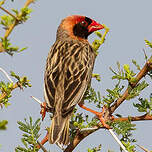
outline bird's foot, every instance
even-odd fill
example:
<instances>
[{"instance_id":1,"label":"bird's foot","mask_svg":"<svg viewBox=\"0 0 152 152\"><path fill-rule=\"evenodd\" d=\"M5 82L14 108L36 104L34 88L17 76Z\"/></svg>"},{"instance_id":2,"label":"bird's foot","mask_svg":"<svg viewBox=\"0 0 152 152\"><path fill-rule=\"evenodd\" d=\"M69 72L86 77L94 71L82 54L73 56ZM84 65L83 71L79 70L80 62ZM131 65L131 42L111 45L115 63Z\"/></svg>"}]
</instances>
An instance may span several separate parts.
<instances>
[{"instance_id":1,"label":"bird's foot","mask_svg":"<svg viewBox=\"0 0 152 152\"><path fill-rule=\"evenodd\" d=\"M45 102L41 103L40 107L41 105L41 109L40 113L42 116L42 122L44 120L46 113L47 111L48 113L48 108L46 102Z\"/></svg>"},{"instance_id":2,"label":"bird's foot","mask_svg":"<svg viewBox=\"0 0 152 152\"><path fill-rule=\"evenodd\" d=\"M80 107L96 115L99 119L103 126L104 127L108 129L110 129L110 127L107 123L106 125L106 121L104 117L105 111L105 107L102 107L102 112L98 112L89 108L85 107L83 104L79 104Z\"/></svg>"}]
</instances>

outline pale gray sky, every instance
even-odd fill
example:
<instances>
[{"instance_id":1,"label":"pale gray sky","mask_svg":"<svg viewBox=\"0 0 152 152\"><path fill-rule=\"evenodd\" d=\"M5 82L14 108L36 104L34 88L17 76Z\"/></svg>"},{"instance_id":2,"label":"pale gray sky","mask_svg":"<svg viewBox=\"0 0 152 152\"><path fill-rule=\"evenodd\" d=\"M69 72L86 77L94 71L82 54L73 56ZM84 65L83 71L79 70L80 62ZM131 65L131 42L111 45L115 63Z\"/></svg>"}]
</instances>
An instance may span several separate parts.
<instances>
[{"instance_id":1,"label":"pale gray sky","mask_svg":"<svg viewBox=\"0 0 152 152\"><path fill-rule=\"evenodd\" d=\"M112 74L109 69L109 66L116 67L115 64L118 60L122 64L131 64L131 59L136 59L140 65L144 65L143 53L142 49L145 48L144 39L152 40L152 22L151 18L152 10L151 12L152 0L133 0L122 0L108 0L104 1L78 0L74 1L68 0L64 1L54 0L56 1L44 0L46 1L38 0L32 7L33 11L29 20L23 25L19 25L13 32L10 37L13 44L23 47L28 45L28 49L22 53L16 54L12 57L4 53L0 53L0 67L4 68L8 72L12 70L13 71L20 75L26 75L31 80L32 88L25 89L23 92L18 89L13 91L12 98L10 99L11 105L7 108L0 109L0 120L6 119L9 122L7 131L1 131L0 136L0 143L2 146L0 152L12 152L17 145L21 144L20 138L22 134L18 127L17 122L18 120L22 121L30 116L36 119L40 116L40 106L29 97L32 95L43 101L43 78L46 58L49 51L49 49L54 42L57 28L63 18L70 15L75 14L85 15L92 18L101 23L105 24L110 28L110 32L107 37L104 47L100 49L100 53L96 61L94 72L101 74L102 81L99 83L93 81L93 86L100 91L102 95L106 95L105 88L112 88L113 84L114 84L111 79ZM88 137L77 146L74 152L86 152L88 147L99 146L97 145L102 144L103 150L101 150L106 152L109 149L119 152L119 147L112 137L110 135L108 131L100 130ZM144 146L150 150L152 143L151 138L152 122L148 121L136 122L137 129L133 135L138 140L137 143ZM115 112L119 112L125 116L136 114L137 115L136 109L132 105L132 101L127 101ZM14 3L9 2L4 6L7 8L19 8L23 5L24 1L15 0ZM42 123L41 133L43 138L45 133L44 128L50 124L48 115ZM55 145L49 145L47 142L46 147L52 152L60 152L59 148ZM148 98L152 88L150 83L149 88L142 94ZM4 75L0 73L0 80L6 80ZM92 34L89 39L91 41L95 38ZM2 28L0 28L0 37L3 33ZM2 11L0 9L0 15L3 15Z\"/></svg>"}]
</instances>

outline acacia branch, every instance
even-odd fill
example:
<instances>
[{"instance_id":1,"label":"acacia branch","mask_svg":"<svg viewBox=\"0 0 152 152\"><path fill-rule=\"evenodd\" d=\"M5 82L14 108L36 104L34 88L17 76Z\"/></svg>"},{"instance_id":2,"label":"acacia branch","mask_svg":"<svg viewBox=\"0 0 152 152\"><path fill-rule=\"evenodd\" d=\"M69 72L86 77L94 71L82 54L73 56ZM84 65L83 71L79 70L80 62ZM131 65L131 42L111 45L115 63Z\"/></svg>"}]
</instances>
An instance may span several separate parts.
<instances>
[{"instance_id":1,"label":"acacia branch","mask_svg":"<svg viewBox=\"0 0 152 152\"><path fill-rule=\"evenodd\" d=\"M81 141L89 135L93 133L99 129L104 128L99 125L98 125L96 130L91 130L83 133L79 132L77 132L76 136L74 138L68 146L64 151L64 152L68 152L73 150ZM152 55L149 60L146 63L139 73L137 74L136 78L136 82L132 84L131 85L133 89L141 79L151 70L152 70ZM108 121L108 119L109 115L113 113L120 105L125 100L128 96L129 95L128 88L127 88L123 95L117 100L115 102L110 108L106 110L105 116ZM146 115L132 117L116 118L115 117L112 121L120 120L121 121L125 121L129 120L134 121L151 120L152 120L152 116L148 115L150 114L144 114Z\"/></svg>"},{"instance_id":2,"label":"acacia branch","mask_svg":"<svg viewBox=\"0 0 152 152\"><path fill-rule=\"evenodd\" d=\"M2 99L3 100L8 94L5 92L3 92L0 96L0 104ZM17 88L20 87L21 87L18 82L14 84L11 90L12 91Z\"/></svg>"},{"instance_id":3,"label":"acacia branch","mask_svg":"<svg viewBox=\"0 0 152 152\"><path fill-rule=\"evenodd\" d=\"M150 58L146 63L139 73L137 74L136 78L136 82L132 83L131 85L132 89L136 86L141 79L151 70L152 70L152 55ZM112 114L120 105L121 103L122 105L123 101L125 101L129 94L128 90L130 89L127 88L123 95L118 99L114 102L114 104L107 110Z\"/></svg>"}]
</instances>

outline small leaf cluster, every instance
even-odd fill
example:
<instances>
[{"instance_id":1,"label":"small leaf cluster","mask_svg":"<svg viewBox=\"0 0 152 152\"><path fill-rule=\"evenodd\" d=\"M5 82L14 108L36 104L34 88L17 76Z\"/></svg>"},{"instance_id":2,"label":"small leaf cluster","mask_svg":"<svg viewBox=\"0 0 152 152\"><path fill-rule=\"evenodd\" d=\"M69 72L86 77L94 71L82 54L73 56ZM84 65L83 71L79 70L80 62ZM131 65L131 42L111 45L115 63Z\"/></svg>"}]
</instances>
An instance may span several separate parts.
<instances>
[{"instance_id":1,"label":"small leaf cluster","mask_svg":"<svg viewBox=\"0 0 152 152\"><path fill-rule=\"evenodd\" d=\"M28 48L26 47L25 47L21 49L20 49L17 47L12 46L12 44L11 44L9 39L5 38L2 38L1 36L1 40L2 48L3 48L5 52L12 56L13 56L15 51L16 52L18 53L24 51L26 49Z\"/></svg>"},{"instance_id":2,"label":"small leaf cluster","mask_svg":"<svg viewBox=\"0 0 152 152\"><path fill-rule=\"evenodd\" d=\"M120 64L118 61L117 64L118 72L115 72L110 66L110 70L114 73L114 77L113 75L112 79L123 80L127 80L130 84L131 82L131 84L135 82L136 80L134 76L137 75L132 71L134 70L130 70L130 66L128 64L124 64L123 67L123 69L121 69Z\"/></svg>"},{"instance_id":3,"label":"small leaf cluster","mask_svg":"<svg viewBox=\"0 0 152 152\"><path fill-rule=\"evenodd\" d=\"M134 76L137 74L132 71L134 70L130 70L130 66L128 64L124 64L123 69L121 69L120 64L118 61L117 64L118 72L115 72L110 66L110 70L114 73L114 77L113 75L112 79L117 79L119 81L127 80L129 84L128 87L128 94L129 94L127 98L125 99L129 100L134 98L138 96L141 92L143 90L148 86L148 82L147 84L146 81L142 81L142 82L137 84L136 86L132 87L132 85L136 82L136 78ZM139 65L135 60L132 60L132 63L136 66L137 70L140 70L141 69ZM111 101L110 103L112 102L119 97L120 97L118 92L118 96L116 93L115 95L113 99L115 99L113 100L109 100ZM114 90L113 93L111 90L107 90L109 93L114 94ZM119 88L116 87L116 92L117 90L118 89L119 91ZM121 87L120 90L121 91L123 87Z\"/></svg>"},{"instance_id":4,"label":"small leaf cluster","mask_svg":"<svg viewBox=\"0 0 152 152\"><path fill-rule=\"evenodd\" d=\"M3 25L4 29L8 30L7 29L14 23L14 18L11 16L7 15L3 15L2 17L1 15L1 19L0 24Z\"/></svg>"},{"instance_id":5,"label":"small leaf cluster","mask_svg":"<svg viewBox=\"0 0 152 152\"><path fill-rule=\"evenodd\" d=\"M15 13L16 17L19 21L20 22L24 22L28 20L30 16L29 15L32 11L33 10L27 7L23 7L25 8L21 8L21 10L19 11L15 9L13 9L11 10Z\"/></svg>"},{"instance_id":6,"label":"small leaf cluster","mask_svg":"<svg viewBox=\"0 0 152 152\"><path fill-rule=\"evenodd\" d=\"M7 129L6 124L7 126L8 122L7 120L3 120L1 121L0 122L0 130L6 130Z\"/></svg>"},{"instance_id":7,"label":"small leaf cluster","mask_svg":"<svg viewBox=\"0 0 152 152\"><path fill-rule=\"evenodd\" d=\"M15 148L15 152L38 152L37 143L38 137L39 139L40 133L39 135L40 128L41 122L40 124L40 119L38 119L33 123L32 117L29 117L29 121L28 123L27 119L24 119L25 122L24 123L20 121L17 122L19 126L19 128L22 132L23 130L23 135L22 135L23 137L21 138L22 144L25 146L23 147L19 146Z\"/></svg>"},{"instance_id":8,"label":"small leaf cluster","mask_svg":"<svg viewBox=\"0 0 152 152\"><path fill-rule=\"evenodd\" d=\"M103 36L99 31L96 31L95 34L101 39L95 39L92 44L92 46L97 55L98 55L98 50L99 48L103 43L101 40Z\"/></svg>"},{"instance_id":9,"label":"small leaf cluster","mask_svg":"<svg viewBox=\"0 0 152 152\"><path fill-rule=\"evenodd\" d=\"M95 33L99 38L100 39L95 39L92 44L92 47L96 54L97 55L98 55L98 51L100 46L104 43L105 39L106 36L109 31L109 28L105 25L103 24L105 31L103 35L98 31L95 32Z\"/></svg>"},{"instance_id":10,"label":"small leaf cluster","mask_svg":"<svg viewBox=\"0 0 152 152\"><path fill-rule=\"evenodd\" d=\"M25 88L33 86L29 83L30 79L29 81L26 76L21 77L17 75L12 71L11 72L11 76L17 79L19 81L17 82L20 86L21 87L25 87Z\"/></svg>"},{"instance_id":11,"label":"small leaf cluster","mask_svg":"<svg viewBox=\"0 0 152 152\"><path fill-rule=\"evenodd\" d=\"M101 151L101 143L98 147L90 148L89 147L87 152L97 152Z\"/></svg>"},{"instance_id":12,"label":"small leaf cluster","mask_svg":"<svg viewBox=\"0 0 152 152\"><path fill-rule=\"evenodd\" d=\"M95 77L97 81L101 81L100 75L98 74L93 73L92 76L94 79Z\"/></svg>"},{"instance_id":13,"label":"small leaf cluster","mask_svg":"<svg viewBox=\"0 0 152 152\"><path fill-rule=\"evenodd\" d=\"M6 107L11 104L8 102L10 97L12 96L11 94L12 90L16 88L17 87L21 87L19 88L26 87L24 88L28 87L26 86L31 87L31 83L30 85L29 81L26 76L21 77L17 75L13 72L11 72L11 76L17 79L18 80L14 85L13 82L8 82L6 83L2 81L0 83L0 92L1 90L0 97L0 104L2 104Z\"/></svg>"},{"instance_id":14,"label":"small leaf cluster","mask_svg":"<svg viewBox=\"0 0 152 152\"><path fill-rule=\"evenodd\" d=\"M150 85L144 81L140 82L142 83L138 83L133 89L129 84L128 88L128 92L129 94L127 98L125 99L129 100L134 98L140 95L141 91L143 90L148 86Z\"/></svg>"},{"instance_id":15,"label":"small leaf cluster","mask_svg":"<svg viewBox=\"0 0 152 152\"><path fill-rule=\"evenodd\" d=\"M2 98L0 98L0 104L2 104L6 107L11 104L7 102L9 101L9 99L11 96L11 92L13 89L13 83L7 82L9 83L4 83L2 80L0 83L0 88L1 94L0 92L0 97L4 95L4 97Z\"/></svg>"},{"instance_id":16,"label":"small leaf cluster","mask_svg":"<svg viewBox=\"0 0 152 152\"><path fill-rule=\"evenodd\" d=\"M135 139L131 139L132 134L131 131L135 130L135 124L132 124L130 120L126 121L116 121L111 123L111 125L116 133L119 135L121 135L121 141L128 142L136 142L136 140Z\"/></svg>"},{"instance_id":17,"label":"small leaf cluster","mask_svg":"<svg viewBox=\"0 0 152 152\"><path fill-rule=\"evenodd\" d=\"M152 97L150 97L150 101L147 100L149 99L138 98L140 99L138 99L140 103L135 103L137 104L133 103L134 108L135 106L139 112L145 112L149 114L152 114Z\"/></svg>"},{"instance_id":18,"label":"small leaf cluster","mask_svg":"<svg viewBox=\"0 0 152 152\"><path fill-rule=\"evenodd\" d=\"M75 127L74 128L84 129L82 128L90 128L97 125L98 119L94 117L90 120L88 119L90 119L88 115L84 115L83 113L79 113L75 111L75 112L72 116L71 120L71 124Z\"/></svg>"},{"instance_id":19,"label":"small leaf cluster","mask_svg":"<svg viewBox=\"0 0 152 152\"><path fill-rule=\"evenodd\" d=\"M138 71L139 70L140 71L141 70L140 66L137 62L137 61L132 59L132 63L134 64Z\"/></svg>"},{"instance_id":20,"label":"small leaf cluster","mask_svg":"<svg viewBox=\"0 0 152 152\"><path fill-rule=\"evenodd\" d=\"M146 45L150 47L151 49L152 47L152 42L149 41L145 39L145 41Z\"/></svg>"},{"instance_id":21,"label":"small leaf cluster","mask_svg":"<svg viewBox=\"0 0 152 152\"><path fill-rule=\"evenodd\" d=\"M74 137L77 130L78 129L91 128L98 125L99 121L96 117L92 117L92 119L89 115L85 115L82 113L77 112L77 109L75 108L74 112L71 119L70 124L71 127L70 128L71 130L70 131L72 139ZM85 102L87 100L88 102L92 102L97 106L95 107L101 108L103 104L102 100L101 102L101 97L100 93L95 91L90 85L85 93L84 98Z\"/></svg>"},{"instance_id":22,"label":"small leaf cluster","mask_svg":"<svg viewBox=\"0 0 152 152\"><path fill-rule=\"evenodd\" d=\"M130 142L126 142L122 141L122 143L125 147L128 152L135 152L135 145L131 145L131 143Z\"/></svg>"},{"instance_id":23,"label":"small leaf cluster","mask_svg":"<svg viewBox=\"0 0 152 152\"><path fill-rule=\"evenodd\" d=\"M23 7L25 8L21 8L21 10L19 11L15 9L13 9L11 10L15 13L14 17L9 15L6 15L6 14L2 16L1 15L1 19L0 24L3 25L4 29L7 29L5 30L9 29L10 26L14 24L18 25L20 23L27 21L29 18L29 16L32 11L33 10L27 7Z\"/></svg>"},{"instance_id":24,"label":"small leaf cluster","mask_svg":"<svg viewBox=\"0 0 152 152\"><path fill-rule=\"evenodd\" d=\"M110 104L114 102L116 100L121 97L121 91L123 90L124 86L120 86L120 80L115 86L115 88L113 89L106 89L107 93L108 91L107 97L103 97L103 101L106 103L107 103L108 106L110 106Z\"/></svg>"},{"instance_id":25,"label":"small leaf cluster","mask_svg":"<svg viewBox=\"0 0 152 152\"><path fill-rule=\"evenodd\" d=\"M99 121L98 119L94 117L90 118L89 115L84 115L84 113L78 113L76 107L74 111L74 112L71 118L70 125L70 130L71 138L75 138L74 137L76 134L78 128L80 130L86 128L91 128L95 126L97 126L97 125Z\"/></svg>"},{"instance_id":26,"label":"small leaf cluster","mask_svg":"<svg viewBox=\"0 0 152 152\"><path fill-rule=\"evenodd\" d=\"M0 1L0 6L4 4L5 2L5 0L1 0L3 1Z\"/></svg>"},{"instance_id":27,"label":"small leaf cluster","mask_svg":"<svg viewBox=\"0 0 152 152\"><path fill-rule=\"evenodd\" d=\"M96 92L91 86L89 86L86 91L84 96L84 100L87 100L90 104L91 102L95 104L97 108L101 108L103 105L104 104L101 99L101 95L99 91Z\"/></svg>"}]
</instances>

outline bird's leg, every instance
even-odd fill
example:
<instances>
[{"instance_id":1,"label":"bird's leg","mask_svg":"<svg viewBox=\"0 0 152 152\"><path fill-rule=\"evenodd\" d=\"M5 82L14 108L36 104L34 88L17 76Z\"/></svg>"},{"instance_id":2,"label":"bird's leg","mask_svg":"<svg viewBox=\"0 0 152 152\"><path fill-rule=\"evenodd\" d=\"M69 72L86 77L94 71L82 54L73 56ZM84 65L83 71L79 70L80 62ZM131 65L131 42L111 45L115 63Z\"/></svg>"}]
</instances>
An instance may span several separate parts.
<instances>
[{"instance_id":1,"label":"bird's leg","mask_svg":"<svg viewBox=\"0 0 152 152\"><path fill-rule=\"evenodd\" d=\"M102 107L102 112L98 112L87 107L82 104L79 104L80 107L96 115L99 119L103 126L104 127L108 129L110 129L110 126L106 124L106 122L104 118L105 108L106 107Z\"/></svg>"},{"instance_id":2,"label":"bird's leg","mask_svg":"<svg viewBox=\"0 0 152 152\"><path fill-rule=\"evenodd\" d=\"M47 106L46 102L42 102L40 106L41 106L41 110L40 113L42 116L42 122L44 119L47 111L48 112L49 111Z\"/></svg>"}]
</instances>

